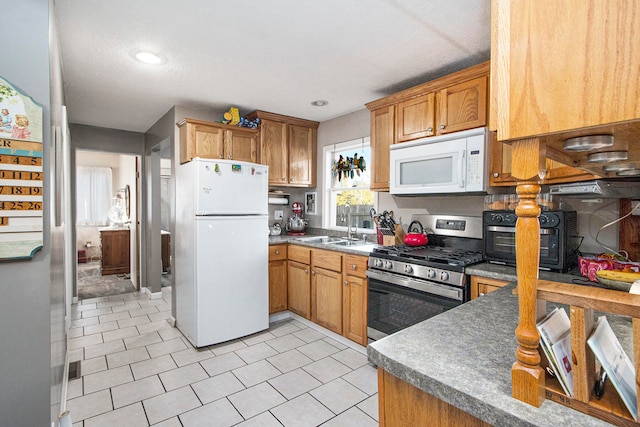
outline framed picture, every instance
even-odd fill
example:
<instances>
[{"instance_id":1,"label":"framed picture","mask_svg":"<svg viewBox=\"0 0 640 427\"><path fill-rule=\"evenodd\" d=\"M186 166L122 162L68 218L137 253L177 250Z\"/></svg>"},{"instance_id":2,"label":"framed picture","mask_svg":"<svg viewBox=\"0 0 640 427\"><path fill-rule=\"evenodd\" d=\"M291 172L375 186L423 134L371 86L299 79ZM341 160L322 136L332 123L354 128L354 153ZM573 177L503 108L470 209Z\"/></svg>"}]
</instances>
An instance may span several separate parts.
<instances>
[{"instance_id":1,"label":"framed picture","mask_svg":"<svg viewBox=\"0 0 640 427\"><path fill-rule=\"evenodd\" d=\"M305 215L316 215L317 213L316 208L317 210L317 205L316 201L317 197L317 192L306 192L305 195Z\"/></svg>"}]
</instances>

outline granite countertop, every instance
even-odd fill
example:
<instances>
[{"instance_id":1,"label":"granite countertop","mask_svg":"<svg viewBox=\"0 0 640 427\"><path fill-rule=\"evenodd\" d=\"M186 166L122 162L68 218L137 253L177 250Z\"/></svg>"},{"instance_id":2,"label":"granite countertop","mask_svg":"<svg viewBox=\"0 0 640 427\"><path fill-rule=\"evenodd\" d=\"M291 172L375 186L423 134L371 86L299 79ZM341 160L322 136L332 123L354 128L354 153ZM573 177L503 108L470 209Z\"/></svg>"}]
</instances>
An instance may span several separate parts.
<instances>
[{"instance_id":1,"label":"granite countertop","mask_svg":"<svg viewBox=\"0 0 640 427\"><path fill-rule=\"evenodd\" d=\"M518 305L517 296L512 294L515 283L510 285L370 344L367 349L369 360L391 374L440 399L488 423L498 426L556 426L563 425L596 426L609 426L610 424L548 400L539 408L521 402L511 397L511 367L515 360L516 341L514 333L518 318Z\"/></svg>"},{"instance_id":2,"label":"granite countertop","mask_svg":"<svg viewBox=\"0 0 640 427\"><path fill-rule=\"evenodd\" d=\"M486 277L510 282L517 281L516 268L514 267L485 262L465 267L465 273L469 275ZM586 284L591 284L587 278L582 276L576 267L565 273L559 273L542 270L539 271L539 278L545 280L567 283Z\"/></svg>"}]
</instances>

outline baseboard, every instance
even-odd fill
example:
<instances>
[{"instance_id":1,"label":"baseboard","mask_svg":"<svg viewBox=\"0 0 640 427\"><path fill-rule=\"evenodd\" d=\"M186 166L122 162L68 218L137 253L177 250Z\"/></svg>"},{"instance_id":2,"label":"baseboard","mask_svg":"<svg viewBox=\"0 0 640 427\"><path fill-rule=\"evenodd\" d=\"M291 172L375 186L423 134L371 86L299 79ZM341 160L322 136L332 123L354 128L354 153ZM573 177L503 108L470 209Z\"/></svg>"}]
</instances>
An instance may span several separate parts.
<instances>
[{"instance_id":1,"label":"baseboard","mask_svg":"<svg viewBox=\"0 0 640 427\"><path fill-rule=\"evenodd\" d=\"M157 299L161 299L163 296L162 292L155 292L155 293L149 290L149 288L145 287L141 287L141 292L149 295L149 299L153 300Z\"/></svg>"},{"instance_id":2,"label":"baseboard","mask_svg":"<svg viewBox=\"0 0 640 427\"><path fill-rule=\"evenodd\" d=\"M366 347L360 345L313 322L290 311L283 311L275 314L271 314L269 320L272 323L290 318L298 321L315 330L324 334L338 342L362 354L367 355L367 351Z\"/></svg>"}]
</instances>

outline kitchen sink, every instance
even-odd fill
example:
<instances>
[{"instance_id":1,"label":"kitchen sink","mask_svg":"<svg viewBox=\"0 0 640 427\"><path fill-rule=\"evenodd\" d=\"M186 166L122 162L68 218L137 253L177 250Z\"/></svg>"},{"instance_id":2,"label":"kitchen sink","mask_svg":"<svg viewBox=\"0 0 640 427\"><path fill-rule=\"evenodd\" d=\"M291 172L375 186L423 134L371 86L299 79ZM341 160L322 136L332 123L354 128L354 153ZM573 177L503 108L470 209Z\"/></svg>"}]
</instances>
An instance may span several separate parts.
<instances>
[{"instance_id":1,"label":"kitchen sink","mask_svg":"<svg viewBox=\"0 0 640 427\"><path fill-rule=\"evenodd\" d=\"M363 240L342 240L328 243L329 244L339 246L358 246L371 243Z\"/></svg>"},{"instance_id":2,"label":"kitchen sink","mask_svg":"<svg viewBox=\"0 0 640 427\"><path fill-rule=\"evenodd\" d=\"M299 241L310 243L333 244L345 241L345 239L340 237L320 236L310 236L308 237L300 237L296 239Z\"/></svg>"}]
</instances>

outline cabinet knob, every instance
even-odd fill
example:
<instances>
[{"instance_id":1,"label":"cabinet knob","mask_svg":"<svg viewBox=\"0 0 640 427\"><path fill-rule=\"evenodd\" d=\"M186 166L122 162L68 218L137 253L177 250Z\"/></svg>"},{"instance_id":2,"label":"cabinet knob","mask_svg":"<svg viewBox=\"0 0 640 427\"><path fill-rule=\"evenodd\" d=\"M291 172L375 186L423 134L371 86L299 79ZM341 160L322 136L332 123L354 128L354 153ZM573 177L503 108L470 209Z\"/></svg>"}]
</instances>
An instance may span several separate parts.
<instances>
[{"instance_id":1,"label":"cabinet knob","mask_svg":"<svg viewBox=\"0 0 640 427\"><path fill-rule=\"evenodd\" d=\"M499 173L497 172L493 172L493 176L494 178L498 178L499 177Z\"/></svg>"},{"instance_id":2,"label":"cabinet knob","mask_svg":"<svg viewBox=\"0 0 640 427\"><path fill-rule=\"evenodd\" d=\"M445 129L445 125L443 124L441 124L440 127L440 129Z\"/></svg>"},{"instance_id":3,"label":"cabinet knob","mask_svg":"<svg viewBox=\"0 0 640 427\"><path fill-rule=\"evenodd\" d=\"M228 156L229 159L233 159L232 155L230 153Z\"/></svg>"},{"instance_id":4,"label":"cabinet knob","mask_svg":"<svg viewBox=\"0 0 640 427\"><path fill-rule=\"evenodd\" d=\"M433 133L433 128L432 127L428 127L427 130L427 131L431 133L432 131Z\"/></svg>"},{"instance_id":5,"label":"cabinet knob","mask_svg":"<svg viewBox=\"0 0 640 427\"><path fill-rule=\"evenodd\" d=\"M315 271L312 271L311 274L314 275L315 275Z\"/></svg>"},{"instance_id":6,"label":"cabinet knob","mask_svg":"<svg viewBox=\"0 0 640 427\"><path fill-rule=\"evenodd\" d=\"M219 156L220 159L224 159L224 157L222 154L220 155Z\"/></svg>"},{"instance_id":7,"label":"cabinet knob","mask_svg":"<svg viewBox=\"0 0 640 427\"><path fill-rule=\"evenodd\" d=\"M345 280L344 283L345 286L348 286L348 281Z\"/></svg>"},{"instance_id":8,"label":"cabinet knob","mask_svg":"<svg viewBox=\"0 0 640 427\"><path fill-rule=\"evenodd\" d=\"M356 270L356 265L354 264L352 264L351 268L353 269L351 270Z\"/></svg>"},{"instance_id":9,"label":"cabinet knob","mask_svg":"<svg viewBox=\"0 0 640 427\"><path fill-rule=\"evenodd\" d=\"M275 252L276 255L279 255L280 253L279 249L278 251L277 249Z\"/></svg>"}]
</instances>

